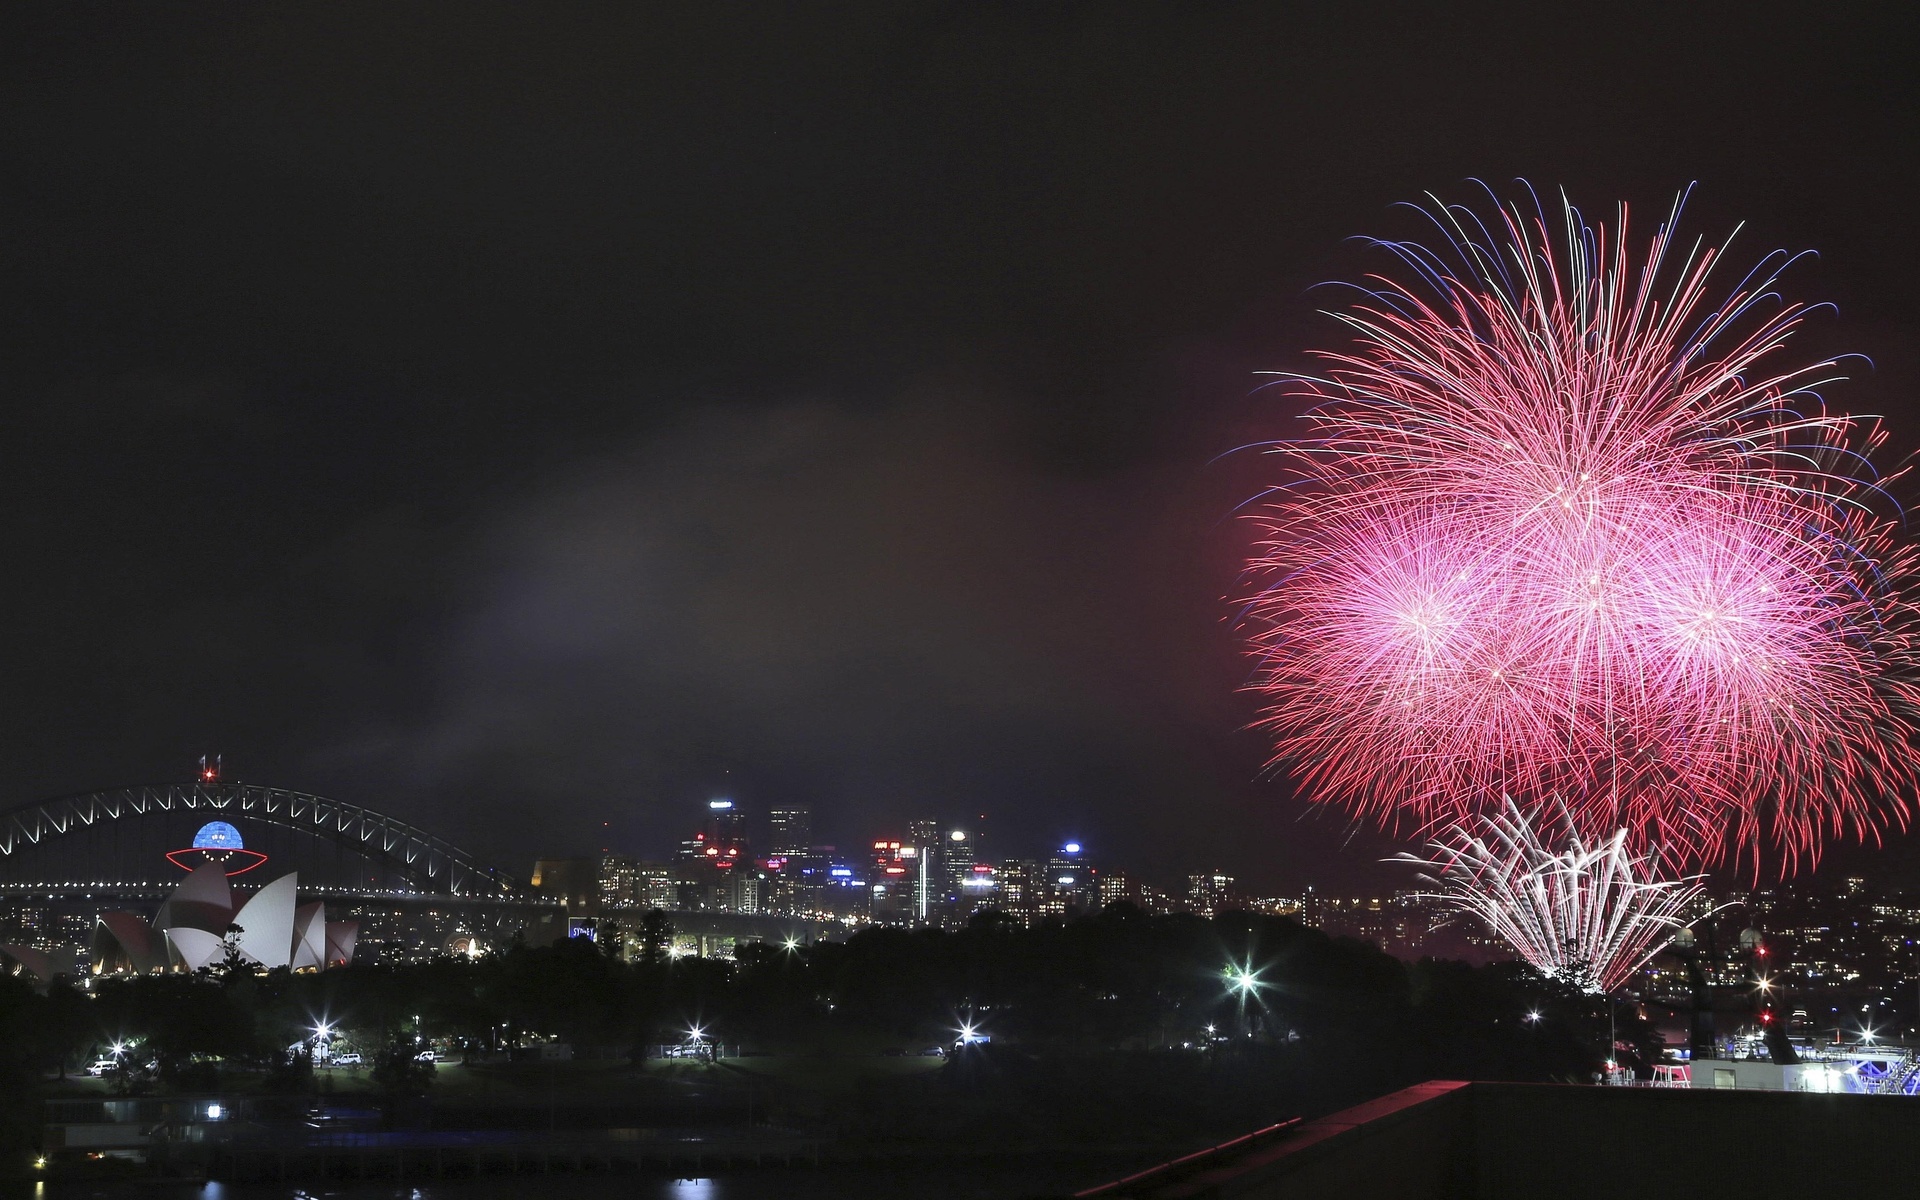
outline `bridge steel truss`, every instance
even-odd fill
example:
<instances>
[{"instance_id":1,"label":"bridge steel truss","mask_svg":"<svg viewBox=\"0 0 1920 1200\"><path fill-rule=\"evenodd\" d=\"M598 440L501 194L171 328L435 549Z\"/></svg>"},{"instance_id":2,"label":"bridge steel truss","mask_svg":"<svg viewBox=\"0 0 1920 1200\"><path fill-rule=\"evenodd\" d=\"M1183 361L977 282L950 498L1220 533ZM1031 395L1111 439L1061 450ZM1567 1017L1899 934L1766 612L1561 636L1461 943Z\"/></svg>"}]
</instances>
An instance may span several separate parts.
<instances>
[{"instance_id":1,"label":"bridge steel truss","mask_svg":"<svg viewBox=\"0 0 1920 1200\"><path fill-rule=\"evenodd\" d=\"M241 783L178 783L126 787L72 795L0 809L0 862L66 834L110 821L181 811L235 815L330 840L388 866L423 892L479 899L524 899L530 895L515 879L476 862L470 855L429 832L371 810L319 796Z\"/></svg>"}]
</instances>

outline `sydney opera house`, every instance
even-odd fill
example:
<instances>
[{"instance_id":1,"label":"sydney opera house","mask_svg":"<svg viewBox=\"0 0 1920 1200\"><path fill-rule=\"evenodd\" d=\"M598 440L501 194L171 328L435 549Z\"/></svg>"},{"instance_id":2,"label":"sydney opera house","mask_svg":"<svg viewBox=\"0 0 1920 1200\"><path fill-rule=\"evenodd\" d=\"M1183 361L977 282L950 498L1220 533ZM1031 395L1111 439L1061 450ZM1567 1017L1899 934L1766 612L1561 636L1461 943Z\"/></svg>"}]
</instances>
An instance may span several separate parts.
<instances>
[{"instance_id":1,"label":"sydney opera house","mask_svg":"<svg viewBox=\"0 0 1920 1200\"><path fill-rule=\"evenodd\" d=\"M201 827L188 850L169 852L167 859L191 872L160 905L150 921L131 911L102 912L94 931L91 958L95 973L195 971L233 959L271 969L318 970L352 961L358 931L356 921L327 921L323 901L297 905L297 871L282 875L240 901L230 879L264 863L265 855L246 849L235 825L216 820Z\"/></svg>"},{"instance_id":2,"label":"sydney opera house","mask_svg":"<svg viewBox=\"0 0 1920 1200\"><path fill-rule=\"evenodd\" d=\"M191 779L111 788L0 807L0 974L27 974L44 984L63 974L189 971L228 962L317 971L350 961L419 962L460 948L505 946L520 936L535 944L567 926L564 906L481 862L436 834L389 815L328 797L223 778L218 760L203 760Z\"/></svg>"}]
</instances>

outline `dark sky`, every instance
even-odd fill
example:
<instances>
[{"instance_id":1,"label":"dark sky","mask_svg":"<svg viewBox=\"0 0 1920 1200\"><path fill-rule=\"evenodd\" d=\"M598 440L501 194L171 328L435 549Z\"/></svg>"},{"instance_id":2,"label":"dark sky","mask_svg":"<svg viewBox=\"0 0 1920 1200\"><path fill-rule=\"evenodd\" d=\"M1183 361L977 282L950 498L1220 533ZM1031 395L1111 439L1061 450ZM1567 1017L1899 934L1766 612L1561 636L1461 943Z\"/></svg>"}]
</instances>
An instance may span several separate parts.
<instances>
[{"instance_id":1,"label":"dark sky","mask_svg":"<svg viewBox=\"0 0 1920 1200\"><path fill-rule=\"evenodd\" d=\"M1288 427L1285 405L1253 396L1255 375L1336 337L1309 288L1377 265L1348 235L1414 231L1392 202L1523 175L1598 212L1625 198L1649 217L1694 179L1693 229L1822 253L1793 277L1803 294L1839 302L1808 347L1865 351L1877 369L1832 394L1839 405L1892 415L1900 454L1920 445L1913 30L1835 6L1713 6L1241 4L462 5L9 6L0 21L1 519L11 616L0 639L0 801L181 775L202 750L222 750L241 778L335 795L419 822L521 873L536 853L665 850L708 794L814 804L825 837L848 844L919 814L978 815L1006 854L1077 835L1110 861L1162 875L1217 865L1278 889L1372 885L1391 846L1265 782L1223 604L1247 530L1225 516L1261 468L1219 452ZM1908 838L1884 862L1920 863Z\"/></svg>"}]
</instances>

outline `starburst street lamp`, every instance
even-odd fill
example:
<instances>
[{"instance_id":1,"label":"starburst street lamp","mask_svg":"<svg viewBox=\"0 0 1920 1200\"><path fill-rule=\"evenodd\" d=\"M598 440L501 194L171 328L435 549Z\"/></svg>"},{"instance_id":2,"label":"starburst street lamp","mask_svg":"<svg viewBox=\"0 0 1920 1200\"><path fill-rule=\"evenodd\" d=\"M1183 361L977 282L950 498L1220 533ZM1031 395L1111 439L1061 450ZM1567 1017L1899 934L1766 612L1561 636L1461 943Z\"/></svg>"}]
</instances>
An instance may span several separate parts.
<instances>
[{"instance_id":1,"label":"starburst street lamp","mask_svg":"<svg viewBox=\"0 0 1920 1200\"><path fill-rule=\"evenodd\" d=\"M1240 963L1229 963L1222 974L1229 996L1235 1001L1240 1023L1248 1037L1253 1036L1258 1018L1257 1014L1249 1012L1249 999L1262 1008L1259 993L1266 985L1260 978L1260 971L1252 967L1251 961Z\"/></svg>"},{"instance_id":2,"label":"starburst street lamp","mask_svg":"<svg viewBox=\"0 0 1920 1200\"><path fill-rule=\"evenodd\" d=\"M1258 977L1259 973L1248 965L1232 964L1223 973L1230 992L1243 1001L1249 997L1256 995L1259 988L1263 986Z\"/></svg>"}]
</instances>

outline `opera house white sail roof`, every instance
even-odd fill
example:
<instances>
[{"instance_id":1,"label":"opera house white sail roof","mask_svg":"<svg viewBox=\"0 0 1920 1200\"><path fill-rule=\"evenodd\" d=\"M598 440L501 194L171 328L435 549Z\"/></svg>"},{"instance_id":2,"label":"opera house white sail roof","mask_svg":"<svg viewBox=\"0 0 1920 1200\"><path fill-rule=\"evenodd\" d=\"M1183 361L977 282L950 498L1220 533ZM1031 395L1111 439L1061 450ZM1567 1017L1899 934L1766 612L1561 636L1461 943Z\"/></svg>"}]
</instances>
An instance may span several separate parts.
<instances>
[{"instance_id":1,"label":"opera house white sail roof","mask_svg":"<svg viewBox=\"0 0 1920 1200\"><path fill-rule=\"evenodd\" d=\"M231 957L269 969L319 970L351 961L357 940L358 922L327 922L322 902L297 905L297 873L291 872L268 883L238 905L228 877L228 852L241 849L237 830L223 822L216 837L196 838L195 850L206 840L221 853L206 853L161 905L150 923L129 912L102 913L93 936L93 959L95 973L196 971L225 962Z\"/></svg>"}]
</instances>

